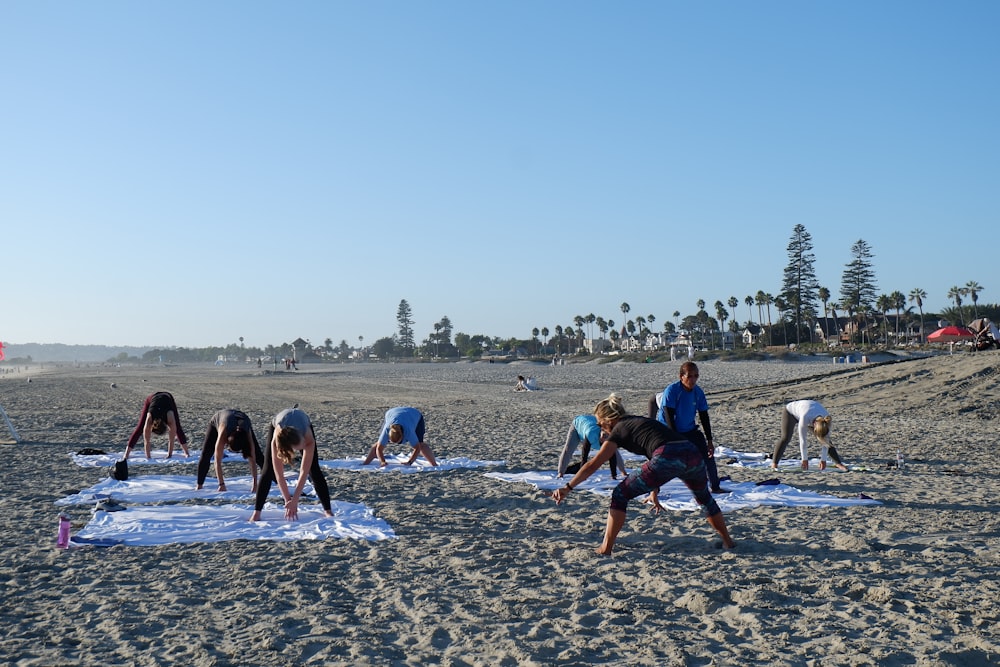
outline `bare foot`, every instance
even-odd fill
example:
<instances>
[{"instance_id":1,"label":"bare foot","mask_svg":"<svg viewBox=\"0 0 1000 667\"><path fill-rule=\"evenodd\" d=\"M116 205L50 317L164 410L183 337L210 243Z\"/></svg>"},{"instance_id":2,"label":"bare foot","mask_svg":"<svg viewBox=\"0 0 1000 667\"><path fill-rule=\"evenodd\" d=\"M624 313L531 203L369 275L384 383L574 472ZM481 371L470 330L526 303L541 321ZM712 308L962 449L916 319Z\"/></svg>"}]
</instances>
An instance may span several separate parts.
<instances>
[{"instance_id":1,"label":"bare foot","mask_svg":"<svg viewBox=\"0 0 1000 667\"><path fill-rule=\"evenodd\" d=\"M603 546L596 549L595 553L599 555L607 556L611 555L611 548L606 551L605 551Z\"/></svg>"},{"instance_id":2,"label":"bare foot","mask_svg":"<svg viewBox=\"0 0 1000 667\"><path fill-rule=\"evenodd\" d=\"M801 464L801 469L804 470L804 471L809 469L809 466L808 461L803 461Z\"/></svg>"}]
</instances>

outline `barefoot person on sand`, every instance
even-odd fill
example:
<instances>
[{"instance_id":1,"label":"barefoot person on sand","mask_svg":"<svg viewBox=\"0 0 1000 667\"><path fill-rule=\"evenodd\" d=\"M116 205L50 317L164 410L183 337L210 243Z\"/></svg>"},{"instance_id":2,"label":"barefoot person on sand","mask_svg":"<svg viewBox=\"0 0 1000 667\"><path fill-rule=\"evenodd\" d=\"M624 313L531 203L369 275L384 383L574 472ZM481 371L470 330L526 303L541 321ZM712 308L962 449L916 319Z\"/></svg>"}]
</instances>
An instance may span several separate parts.
<instances>
[{"instance_id":1,"label":"barefoot person on sand","mask_svg":"<svg viewBox=\"0 0 1000 667\"><path fill-rule=\"evenodd\" d=\"M377 457L382 467L387 465L384 453L385 445L391 443L397 445L407 441L412 447L412 453L405 465L411 465L421 453L432 466L438 466L433 453L428 445L424 442L425 428L425 421L421 412L416 407L395 407L385 413L384 422L378 440L371 447L362 465L367 465Z\"/></svg>"},{"instance_id":2,"label":"barefoot person on sand","mask_svg":"<svg viewBox=\"0 0 1000 667\"><path fill-rule=\"evenodd\" d=\"M831 418L825 408L818 402L811 400L799 400L788 403L782 411L781 436L775 445L771 459L771 467L776 470L786 448L796 431L799 438L801 465L803 470L808 470L807 430L811 430L821 444L820 470L825 470L827 462L827 452L839 470L849 470L843 463L829 436Z\"/></svg>"},{"instance_id":3,"label":"barefoot person on sand","mask_svg":"<svg viewBox=\"0 0 1000 667\"><path fill-rule=\"evenodd\" d=\"M239 453L248 461L253 481L251 491L256 493L258 478L258 466L263 463L264 457L248 416L244 412L233 409L225 409L217 412L209 423L199 461L196 488L201 491L214 455L215 469L218 485L218 491L222 492L226 491L222 464L226 449Z\"/></svg>"},{"instance_id":4,"label":"barefoot person on sand","mask_svg":"<svg viewBox=\"0 0 1000 667\"><path fill-rule=\"evenodd\" d=\"M172 458L175 439L179 441L185 455L189 457L189 451L187 447L187 438L182 429L176 403L172 395L167 392L156 392L145 399L139 421L128 441L124 455L126 461L141 434L143 439L145 455L147 459L151 458L151 440L152 434L168 434L168 458Z\"/></svg>"},{"instance_id":5,"label":"barefoot person on sand","mask_svg":"<svg viewBox=\"0 0 1000 667\"><path fill-rule=\"evenodd\" d=\"M269 424L267 436L267 448L264 454L264 463L256 493L255 509L249 521L261 520L261 512L269 494L272 483L276 480L285 503L285 519L298 520L298 504L306 479L310 478L327 516L333 516L329 489L319 463L314 429L309 418L304 411L296 407L281 411ZM289 492L283 466L292 464L297 452L301 452L301 463L297 482L294 492Z\"/></svg>"},{"instance_id":6,"label":"barefoot person on sand","mask_svg":"<svg viewBox=\"0 0 1000 667\"><path fill-rule=\"evenodd\" d=\"M735 548L735 543L730 536L722 513L708 489L703 457L694 444L662 423L645 417L628 414L620 397L613 393L595 406L594 414L606 438L598 454L589 462L563 487L554 491L552 497L560 504L577 485L584 481L614 455L620 447L649 459L639 470L632 473L614 488L603 542L596 552L602 555L611 555L617 537L625 521L628 501L643 494L651 494L655 511L663 510L657 496L659 487L676 477L682 479L706 513L708 522L719 535L725 548Z\"/></svg>"}]
</instances>

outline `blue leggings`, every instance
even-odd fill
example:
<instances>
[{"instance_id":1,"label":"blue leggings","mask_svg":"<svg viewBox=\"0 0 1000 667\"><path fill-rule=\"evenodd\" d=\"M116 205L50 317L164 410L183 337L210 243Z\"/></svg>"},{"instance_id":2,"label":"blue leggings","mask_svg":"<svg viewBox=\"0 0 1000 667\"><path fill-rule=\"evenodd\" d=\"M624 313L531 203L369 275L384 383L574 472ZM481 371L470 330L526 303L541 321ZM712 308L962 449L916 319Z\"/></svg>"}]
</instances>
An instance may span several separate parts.
<instances>
[{"instance_id":1,"label":"blue leggings","mask_svg":"<svg viewBox=\"0 0 1000 667\"><path fill-rule=\"evenodd\" d=\"M675 478L680 478L691 491L707 517L722 513L708 489L703 457L695 445L687 441L666 443L654 451L651 459L642 465L640 469L632 473L616 486L611 496L611 509L625 512L629 501L634 498L649 493Z\"/></svg>"}]
</instances>

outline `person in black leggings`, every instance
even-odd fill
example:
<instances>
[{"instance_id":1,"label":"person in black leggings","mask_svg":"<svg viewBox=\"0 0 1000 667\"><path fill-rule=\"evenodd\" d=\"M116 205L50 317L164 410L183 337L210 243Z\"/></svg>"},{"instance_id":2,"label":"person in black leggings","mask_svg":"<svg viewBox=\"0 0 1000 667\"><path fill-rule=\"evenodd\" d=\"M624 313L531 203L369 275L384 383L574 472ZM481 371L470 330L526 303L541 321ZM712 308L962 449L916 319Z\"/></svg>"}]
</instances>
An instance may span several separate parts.
<instances>
[{"instance_id":1,"label":"person in black leggings","mask_svg":"<svg viewBox=\"0 0 1000 667\"><path fill-rule=\"evenodd\" d=\"M167 392L156 392L145 399L139 421L127 443L124 458L127 460L140 435L143 437L145 455L147 459L151 458L151 438L154 433L158 435L168 434L168 458L172 458L175 438L179 441L186 457L190 455L187 446L187 438L182 429L176 403L172 395Z\"/></svg>"},{"instance_id":2,"label":"person in black leggings","mask_svg":"<svg viewBox=\"0 0 1000 667\"><path fill-rule=\"evenodd\" d=\"M239 453L248 461L253 481L251 490L256 493L258 478L258 466L263 463L264 457L248 416L244 412L234 409L225 409L217 412L209 423L198 465L197 489L202 490L213 456L215 460L215 471L218 482L218 491L222 492L226 491L222 464L226 450Z\"/></svg>"},{"instance_id":3,"label":"person in black leggings","mask_svg":"<svg viewBox=\"0 0 1000 667\"><path fill-rule=\"evenodd\" d=\"M285 503L285 519L298 520L298 504L307 477L311 478L314 487L327 516L333 516L329 489L319 463L314 429L309 418L304 411L295 407L281 411L269 424L266 440L267 447L264 453L264 462L256 492L255 509L249 521L259 521L272 484L276 479ZM295 490L290 494L284 474L284 466L293 463L297 452L301 452L301 465Z\"/></svg>"}]
</instances>

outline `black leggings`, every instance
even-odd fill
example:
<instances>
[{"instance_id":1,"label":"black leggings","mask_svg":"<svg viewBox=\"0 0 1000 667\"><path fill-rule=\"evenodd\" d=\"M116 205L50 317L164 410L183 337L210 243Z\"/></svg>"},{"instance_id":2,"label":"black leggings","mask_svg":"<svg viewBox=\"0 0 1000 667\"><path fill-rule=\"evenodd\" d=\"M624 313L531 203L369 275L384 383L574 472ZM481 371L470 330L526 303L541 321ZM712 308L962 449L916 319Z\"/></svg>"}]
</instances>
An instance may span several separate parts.
<instances>
[{"instance_id":1,"label":"black leggings","mask_svg":"<svg viewBox=\"0 0 1000 667\"><path fill-rule=\"evenodd\" d=\"M255 502L255 511L261 511L267 500L272 484L276 479L272 458L272 448L271 443L274 436L274 427L273 423L268 426L266 440L267 446L264 451L264 462L258 484ZM318 445L317 445L308 475L313 484L320 502L325 510L332 513L332 508L329 488L319 463ZM315 443L315 433L314 429L310 423L310 427Z\"/></svg>"},{"instance_id":2,"label":"black leggings","mask_svg":"<svg viewBox=\"0 0 1000 667\"><path fill-rule=\"evenodd\" d=\"M207 477L211 464L211 460L215 452L215 447L219 433L217 426L213 420L208 429L206 434L202 452L199 461L197 483L199 487L203 485ZM255 459L259 468L263 466L264 456L261 448L257 440L255 433L251 426L249 434L251 441L255 451ZM245 459L249 458L249 453L243 455Z\"/></svg>"},{"instance_id":3,"label":"black leggings","mask_svg":"<svg viewBox=\"0 0 1000 667\"><path fill-rule=\"evenodd\" d=\"M772 466L777 466L783 455L786 448L793 436L798 425L798 418L785 408L782 411L781 436L775 445L772 455ZM830 444L827 449L830 459L837 465L842 465L842 461L835 447Z\"/></svg>"}]
</instances>

